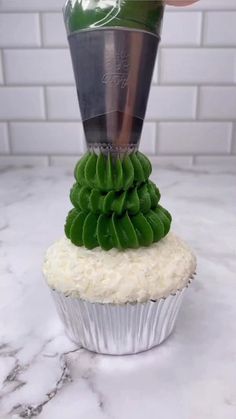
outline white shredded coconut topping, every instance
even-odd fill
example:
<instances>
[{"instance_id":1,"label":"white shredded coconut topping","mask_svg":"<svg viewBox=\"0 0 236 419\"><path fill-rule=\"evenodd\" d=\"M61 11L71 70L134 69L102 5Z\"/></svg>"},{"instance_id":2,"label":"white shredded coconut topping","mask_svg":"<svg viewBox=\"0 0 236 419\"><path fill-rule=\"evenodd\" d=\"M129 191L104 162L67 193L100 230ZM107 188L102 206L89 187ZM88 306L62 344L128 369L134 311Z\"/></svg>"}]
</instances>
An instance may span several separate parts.
<instances>
[{"instance_id":1,"label":"white shredded coconut topping","mask_svg":"<svg viewBox=\"0 0 236 419\"><path fill-rule=\"evenodd\" d=\"M190 249L182 240L170 232L165 238L149 247L120 251L116 249L105 251L100 248L89 250L84 247L78 247L74 245L65 237L54 243L47 251L43 271L50 287L65 294L81 298L91 302L110 303L143 302L164 297L184 287L196 269L196 258Z\"/></svg>"}]
</instances>

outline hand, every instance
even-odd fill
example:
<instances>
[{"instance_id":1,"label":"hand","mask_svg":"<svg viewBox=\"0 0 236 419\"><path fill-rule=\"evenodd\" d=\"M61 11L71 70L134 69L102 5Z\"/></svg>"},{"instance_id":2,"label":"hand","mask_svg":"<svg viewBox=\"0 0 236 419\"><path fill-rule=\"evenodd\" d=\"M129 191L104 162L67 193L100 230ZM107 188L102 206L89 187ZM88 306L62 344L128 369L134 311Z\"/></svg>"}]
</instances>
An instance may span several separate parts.
<instances>
[{"instance_id":1,"label":"hand","mask_svg":"<svg viewBox=\"0 0 236 419\"><path fill-rule=\"evenodd\" d=\"M198 1L199 0L166 0L166 2L168 5L179 6L185 6L190 5Z\"/></svg>"}]
</instances>

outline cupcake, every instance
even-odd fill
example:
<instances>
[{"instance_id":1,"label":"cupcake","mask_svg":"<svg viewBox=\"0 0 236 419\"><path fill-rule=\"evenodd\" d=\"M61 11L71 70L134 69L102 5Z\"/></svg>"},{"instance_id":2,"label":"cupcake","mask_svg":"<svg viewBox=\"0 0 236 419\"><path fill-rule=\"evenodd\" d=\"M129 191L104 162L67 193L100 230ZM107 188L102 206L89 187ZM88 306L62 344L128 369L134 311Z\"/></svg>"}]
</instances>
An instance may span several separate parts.
<instances>
[{"instance_id":1,"label":"cupcake","mask_svg":"<svg viewBox=\"0 0 236 419\"><path fill-rule=\"evenodd\" d=\"M196 258L188 246L170 230L171 224L171 214L160 205L160 192L156 185L149 178L152 170L151 163L145 155L138 151L119 156L88 151L77 164L75 168L75 183L71 189L70 198L73 208L68 214L65 225L65 236L58 240L47 250L43 271L68 336L80 346L99 353L114 354L129 354L147 350L163 342L173 331L182 300L196 270Z\"/></svg>"}]
</instances>

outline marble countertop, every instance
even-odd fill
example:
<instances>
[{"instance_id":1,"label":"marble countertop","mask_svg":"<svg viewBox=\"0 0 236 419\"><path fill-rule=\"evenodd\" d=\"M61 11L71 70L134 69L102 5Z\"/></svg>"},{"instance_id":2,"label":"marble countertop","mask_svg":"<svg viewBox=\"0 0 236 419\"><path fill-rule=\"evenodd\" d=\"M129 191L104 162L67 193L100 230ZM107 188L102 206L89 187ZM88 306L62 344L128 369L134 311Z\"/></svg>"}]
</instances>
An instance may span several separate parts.
<instances>
[{"instance_id":1,"label":"marble countertop","mask_svg":"<svg viewBox=\"0 0 236 419\"><path fill-rule=\"evenodd\" d=\"M173 229L188 241L198 256L198 276L188 291L174 334L161 346L145 353L132 356L117 357L97 355L75 347L65 336L46 285L41 274L41 266L45 250L50 243L62 235L65 217L70 206L68 196L69 189L72 184L72 171L62 168L34 169L7 169L0 173L0 346L0 418L81 419L139 419L150 418L171 419L236 419L236 268L236 175L231 171L214 169L182 170L154 170L153 177L162 190L162 204L172 212L174 218Z\"/></svg>"}]
</instances>

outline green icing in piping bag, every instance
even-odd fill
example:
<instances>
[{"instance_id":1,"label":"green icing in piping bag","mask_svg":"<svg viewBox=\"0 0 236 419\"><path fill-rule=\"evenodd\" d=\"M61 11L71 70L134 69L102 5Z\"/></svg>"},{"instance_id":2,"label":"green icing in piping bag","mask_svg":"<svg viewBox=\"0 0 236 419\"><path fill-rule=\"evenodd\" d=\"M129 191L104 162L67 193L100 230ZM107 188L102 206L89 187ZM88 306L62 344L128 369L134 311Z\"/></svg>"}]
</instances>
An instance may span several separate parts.
<instances>
[{"instance_id":1,"label":"green icing in piping bag","mask_svg":"<svg viewBox=\"0 0 236 419\"><path fill-rule=\"evenodd\" d=\"M68 0L64 11L66 27L69 35L79 30L86 29L93 29L107 27L125 27L131 29L138 29L148 31L158 35L160 34L161 26L164 10L164 2L160 0L91 0Z\"/></svg>"}]
</instances>

